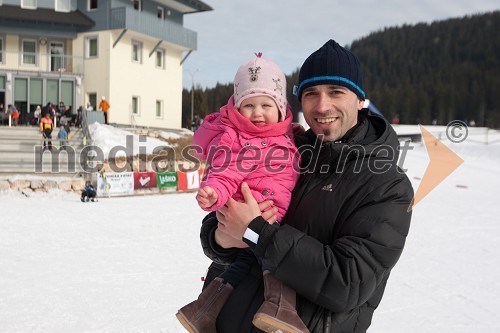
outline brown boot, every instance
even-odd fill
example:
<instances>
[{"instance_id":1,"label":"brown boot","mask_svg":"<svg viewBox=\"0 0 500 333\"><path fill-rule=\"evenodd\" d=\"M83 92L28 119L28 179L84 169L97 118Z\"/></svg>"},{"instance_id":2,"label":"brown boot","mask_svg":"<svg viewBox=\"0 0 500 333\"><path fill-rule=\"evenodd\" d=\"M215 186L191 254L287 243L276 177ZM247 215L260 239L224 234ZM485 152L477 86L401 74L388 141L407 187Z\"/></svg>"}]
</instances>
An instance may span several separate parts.
<instances>
[{"instance_id":1,"label":"brown boot","mask_svg":"<svg viewBox=\"0 0 500 333\"><path fill-rule=\"evenodd\" d=\"M264 283L264 296L265 300L253 318L253 325L265 332L300 333L310 332L298 315L295 308L296 302L296 295L295 291L287 286L279 280L274 277L269 271L264 271L263 275Z\"/></svg>"},{"instance_id":2,"label":"brown boot","mask_svg":"<svg viewBox=\"0 0 500 333\"><path fill-rule=\"evenodd\" d=\"M191 333L216 333L216 319L220 311L234 289L229 283L223 283L222 279L218 277L213 280L202 292L199 296L198 299L181 308L176 315L181 324Z\"/></svg>"}]
</instances>

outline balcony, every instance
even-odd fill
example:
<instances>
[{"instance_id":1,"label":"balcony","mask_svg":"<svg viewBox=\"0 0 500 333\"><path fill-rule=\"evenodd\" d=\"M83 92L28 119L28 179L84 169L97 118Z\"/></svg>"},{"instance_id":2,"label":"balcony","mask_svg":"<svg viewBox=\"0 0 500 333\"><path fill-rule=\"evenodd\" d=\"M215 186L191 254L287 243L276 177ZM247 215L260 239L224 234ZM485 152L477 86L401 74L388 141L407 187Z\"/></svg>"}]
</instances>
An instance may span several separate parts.
<instances>
[{"instance_id":1,"label":"balcony","mask_svg":"<svg viewBox=\"0 0 500 333\"><path fill-rule=\"evenodd\" d=\"M24 52L26 53L14 52L4 52L0 52L0 70L6 70L22 72L51 73L63 73L77 75L82 75L84 72L84 61L83 57L72 56L59 54L36 53Z\"/></svg>"},{"instance_id":2,"label":"balcony","mask_svg":"<svg viewBox=\"0 0 500 333\"><path fill-rule=\"evenodd\" d=\"M181 25L173 22L158 19L156 15L144 12L140 12L130 7L113 8L110 13L110 29L127 29L169 42L195 51L197 47L197 33L185 28Z\"/></svg>"}]
</instances>

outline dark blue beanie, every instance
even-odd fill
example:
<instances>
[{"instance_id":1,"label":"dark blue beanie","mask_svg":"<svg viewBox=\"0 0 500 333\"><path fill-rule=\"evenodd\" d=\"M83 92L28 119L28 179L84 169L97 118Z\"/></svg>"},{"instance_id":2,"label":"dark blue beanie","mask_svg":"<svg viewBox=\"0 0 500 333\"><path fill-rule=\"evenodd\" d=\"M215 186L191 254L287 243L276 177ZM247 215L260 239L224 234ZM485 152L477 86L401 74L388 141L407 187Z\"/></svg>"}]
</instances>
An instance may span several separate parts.
<instances>
[{"instance_id":1,"label":"dark blue beanie","mask_svg":"<svg viewBox=\"0 0 500 333\"><path fill-rule=\"evenodd\" d=\"M363 77L358 58L348 50L344 48L333 40L329 40L319 49L310 55L305 61L300 70L299 77L299 84L297 92L297 96L300 102L303 90L308 87L323 84L332 84L346 87L355 93L361 100L365 100L365 93L363 89Z\"/></svg>"}]
</instances>

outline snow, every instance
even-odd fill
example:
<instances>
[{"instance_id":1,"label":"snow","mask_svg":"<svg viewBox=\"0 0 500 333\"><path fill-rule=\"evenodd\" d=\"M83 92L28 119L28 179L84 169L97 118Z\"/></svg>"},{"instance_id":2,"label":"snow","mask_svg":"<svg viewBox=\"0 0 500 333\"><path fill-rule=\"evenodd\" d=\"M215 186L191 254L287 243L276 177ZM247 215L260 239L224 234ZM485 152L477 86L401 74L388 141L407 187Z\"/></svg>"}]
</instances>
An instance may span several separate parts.
<instances>
[{"instance_id":1,"label":"snow","mask_svg":"<svg viewBox=\"0 0 500 333\"><path fill-rule=\"evenodd\" d=\"M170 146L167 142L145 136L141 136L122 129L107 125L103 125L96 122L88 126L94 145L98 147L102 150L104 159L105 157L106 160L114 147L115 150L112 157L134 156L140 153L150 154L159 147L166 147ZM174 133L170 133L170 136L166 135L162 135L165 139L172 138L180 138L181 136ZM116 152L116 146L120 146L123 147ZM129 142L127 142L127 138L129 138Z\"/></svg>"},{"instance_id":2,"label":"snow","mask_svg":"<svg viewBox=\"0 0 500 333\"><path fill-rule=\"evenodd\" d=\"M99 199L98 203L81 203L77 194L57 191L44 194L34 193L28 198L16 192L8 191L0 194L2 217L0 224L0 332L151 332L164 333L185 332L175 318L177 309L196 298L202 286L201 278L210 262L203 254L199 241L199 225L205 213L197 206L194 193L184 193ZM467 140L459 144L448 144L465 162L414 208L411 228L404 251L389 280L384 297L374 315L370 333L405 332L500 332L500 270L497 257L500 246L499 200L500 192L500 147L498 132L488 138L496 143L488 145ZM403 165L416 190L429 162L425 147L417 143L408 153Z\"/></svg>"}]
</instances>

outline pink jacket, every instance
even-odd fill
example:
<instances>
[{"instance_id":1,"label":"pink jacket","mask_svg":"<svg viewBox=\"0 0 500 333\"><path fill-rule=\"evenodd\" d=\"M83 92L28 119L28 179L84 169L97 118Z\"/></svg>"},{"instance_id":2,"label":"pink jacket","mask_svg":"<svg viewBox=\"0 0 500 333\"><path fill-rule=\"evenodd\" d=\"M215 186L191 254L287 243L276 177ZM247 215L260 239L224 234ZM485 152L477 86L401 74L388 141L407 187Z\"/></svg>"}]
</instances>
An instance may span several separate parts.
<instances>
[{"instance_id":1,"label":"pink jacket","mask_svg":"<svg viewBox=\"0 0 500 333\"><path fill-rule=\"evenodd\" d=\"M271 198L278 209L277 217L280 222L290 203L291 194L299 175L299 154L294 144L291 126L292 116L289 104L287 108L287 113L284 121L274 124L258 127L242 116L234 106L234 100L232 96L226 105L221 108L219 113L213 113L206 116L199 129L194 133L193 144L200 147L196 157L208 162L207 171L199 187L210 186L218 193L218 201L207 210L215 211L224 205L229 198L242 199L240 188L243 181L247 182L257 203Z\"/></svg>"}]
</instances>

